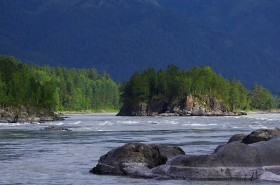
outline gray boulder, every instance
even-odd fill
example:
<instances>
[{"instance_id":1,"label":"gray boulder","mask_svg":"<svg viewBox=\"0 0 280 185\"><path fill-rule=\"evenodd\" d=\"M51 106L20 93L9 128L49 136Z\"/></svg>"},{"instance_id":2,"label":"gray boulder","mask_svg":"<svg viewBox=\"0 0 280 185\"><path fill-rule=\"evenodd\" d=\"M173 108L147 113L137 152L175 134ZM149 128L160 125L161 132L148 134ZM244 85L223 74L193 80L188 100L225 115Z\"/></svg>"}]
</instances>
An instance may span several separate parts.
<instances>
[{"instance_id":1,"label":"gray boulder","mask_svg":"<svg viewBox=\"0 0 280 185\"><path fill-rule=\"evenodd\" d=\"M152 169L152 172L158 176L173 179L205 179L209 180L213 179L217 180L222 179L251 179L249 180L257 179L266 171L272 172L278 175L280 174L280 142L279 138L269 141L256 143L252 145L247 145L242 143L236 142L231 143L224 146L218 151L210 155L190 156L186 155L177 157L170 161L166 164Z\"/></svg>"},{"instance_id":2,"label":"gray boulder","mask_svg":"<svg viewBox=\"0 0 280 185\"><path fill-rule=\"evenodd\" d=\"M215 152L209 155L184 155L184 152L179 147L170 147L163 145L149 145L138 143L130 143L110 151L105 155L101 157L96 166L91 171L92 173L99 174L124 175L138 177L168 179L189 179L212 180L250 180L267 178L268 174L280 175L280 131L277 127L276 129L263 129L252 132L246 137L241 134L232 136L227 144L221 145L217 148ZM247 145L244 141L251 143Z\"/></svg>"},{"instance_id":3,"label":"gray boulder","mask_svg":"<svg viewBox=\"0 0 280 185\"><path fill-rule=\"evenodd\" d=\"M280 129L278 128L274 128L276 129L262 129L255 131L254 131L248 135L244 138L243 137L242 142L246 144L250 144L262 141L268 141L272 139L276 138L280 136Z\"/></svg>"},{"instance_id":4,"label":"gray boulder","mask_svg":"<svg viewBox=\"0 0 280 185\"><path fill-rule=\"evenodd\" d=\"M138 143L129 143L125 145L117 148L110 151L105 155L100 158L97 165L90 172L97 174L125 175L133 176L142 177L148 178L155 177L151 170L153 168L165 164L167 160L172 158L178 155L183 155L184 153L182 149L178 147L171 147L163 145L146 144Z\"/></svg>"},{"instance_id":5,"label":"gray boulder","mask_svg":"<svg viewBox=\"0 0 280 185\"><path fill-rule=\"evenodd\" d=\"M237 141L241 142L246 136L247 135L241 134L236 134L232 136L228 141L228 143L231 143Z\"/></svg>"}]
</instances>

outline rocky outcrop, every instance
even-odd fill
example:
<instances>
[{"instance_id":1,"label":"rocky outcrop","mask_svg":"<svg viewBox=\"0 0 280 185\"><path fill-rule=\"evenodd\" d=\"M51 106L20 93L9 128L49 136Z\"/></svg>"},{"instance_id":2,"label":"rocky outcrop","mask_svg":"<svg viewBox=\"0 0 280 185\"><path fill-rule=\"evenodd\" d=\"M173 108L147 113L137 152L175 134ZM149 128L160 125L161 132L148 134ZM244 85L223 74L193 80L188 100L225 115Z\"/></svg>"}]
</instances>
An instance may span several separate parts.
<instances>
[{"instance_id":1,"label":"rocky outcrop","mask_svg":"<svg viewBox=\"0 0 280 185\"><path fill-rule=\"evenodd\" d=\"M230 112L226 107L221 101L214 97L209 97L199 98L189 95L179 102L173 102L169 103L165 100L153 98L149 103L141 103L133 105L124 105L118 114L118 116L154 116L158 115L165 116L221 116L244 115L247 113L243 112L238 113L234 112Z\"/></svg>"},{"instance_id":2,"label":"rocky outcrop","mask_svg":"<svg viewBox=\"0 0 280 185\"><path fill-rule=\"evenodd\" d=\"M10 108L0 109L0 122L3 123L36 123L40 122L53 121L64 120L63 117L57 115L50 111L46 109L39 109L30 108L28 109L23 106L19 107L21 108Z\"/></svg>"},{"instance_id":3,"label":"rocky outcrop","mask_svg":"<svg viewBox=\"0 0 280 185\"><path fill-rule=\"evenodd\" d=\"M228 143L219 147L220 148L210 155L200 155L196 156L192 155L183 155L183 151L179 148L169 148L163 145L163 149L160 145L147 145L139 143L131 143L115 149L102 156L98 162L97 166L90 171L96 174L126 175L136 177L168 179L196 179L219 180L224 179L231 180L235 179L246 180L262 179L271 174L275 175L274 178L280 176L280 129L263 129L251 133L245 137L242 135L236 135L230 139ZM243 143L249 141L244 138L254 138L249 144ZM259 138L264 138L268 140L255 139L256 134ZM168 156L166 153L172 154Z\"/></svg>"}]
</instances>

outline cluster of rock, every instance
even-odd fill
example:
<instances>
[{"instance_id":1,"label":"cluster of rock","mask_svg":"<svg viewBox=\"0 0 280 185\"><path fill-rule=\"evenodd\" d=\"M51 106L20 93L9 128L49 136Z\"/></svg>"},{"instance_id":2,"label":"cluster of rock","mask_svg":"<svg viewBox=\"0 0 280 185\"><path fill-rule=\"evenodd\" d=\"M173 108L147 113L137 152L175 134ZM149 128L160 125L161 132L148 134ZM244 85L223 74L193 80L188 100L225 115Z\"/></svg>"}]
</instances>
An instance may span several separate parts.
<instances>
[{"instance_id":1,"label":"cluster of rock","mask_svg":"<svg viewBox=\"0 0 280 185\"><path fill-rule=\"evenodd\" d=\"M134 105L123 105L123 106L117 116L154 116L158 115L165 116L224 116L243 115L247 113L241 112L238 113L234 112L230 112L226 107L221 101L214 97L206 97L202 99L189 95L183 100L179 103L169 103L165 101L158 99L152 99L150 103L141 103Z\"/></svg>"},{"instance_id":2,"label":"cluster of rock","mask_svg":"<svg viewBox=\"0 0 280 185\"><path fill-rule=\"evenodd\" d=\"M10 108L0 109L0 122L3 123L33 123L50 121L54 121L63 120L64 118L58 115L57 115L50 111L45 109L39 109L39 110L31 108L28 109L23 106L19 107L21 108Z\"/></svg>"},{"instance_id":3,"label":"cluster of rock","mask_svg":"<svg viewBox=\"0 0 280 185\"><path fill-rule=\"evenodd\" d=\"M235 179L244 180L248 179L250 180L267 178L268 173L280 178L280 147L280 129L276 129L264 129L255 131L248 135L236 135L231 138L228 143L218 147L212 154L206 155L199 155L197 156L184 154L183 150L177 147L172 147L163 145L159 145L135 143L130 143L118 148L112 150L100 158L97 165L90 172L97 174L124 175L135 177L167 179L198 179L217 180L226 179L231 180Z\"/></svg>"}]
</instances>

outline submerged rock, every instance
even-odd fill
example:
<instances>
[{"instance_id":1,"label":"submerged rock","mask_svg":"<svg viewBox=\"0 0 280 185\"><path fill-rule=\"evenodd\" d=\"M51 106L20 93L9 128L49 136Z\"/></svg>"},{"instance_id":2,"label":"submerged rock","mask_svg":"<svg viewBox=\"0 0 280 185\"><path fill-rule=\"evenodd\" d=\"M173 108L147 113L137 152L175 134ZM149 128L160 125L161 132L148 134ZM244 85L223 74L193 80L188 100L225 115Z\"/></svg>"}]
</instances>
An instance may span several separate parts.
<instances>
[{"instance_id":1,"label":"submerged rock","mask_svg":"<svg viewBox=\"0 0 280 185\"><path fill-rule=\"evenodd\" d=\"M279 177L280 173L280 138L279 129L260 129L262 130L254 131L244 138L244 135L236 135L232 137L227 144L222 145L213 153L209 155L200 155L196 156L192 155L185 155L181 148L173 147L168 147L164 145L149 145L138 143L130 143L110 151L105 155L101 157L96 166L90 171L96 174L126 175L136 177L168 179L200 179L215 180L226 179L230 180L235 179L251 180L265 178L267 177L268 172L274 174L274 178ZM249 138L257 135L266 138L266 140L253 139L254 143L249 144L243 143L245 138Z\"/></svg>"},{"instance_id":2,"label":"submerged rock","mask_svg":"<svg viewBox=\"0 0 280 185\"><path fill-rule=\"evenodd\" d=\"M72 131L72 130L67 128L53 125L46 127L40 130L49 131Z\"/></svg>"}]
</instances>

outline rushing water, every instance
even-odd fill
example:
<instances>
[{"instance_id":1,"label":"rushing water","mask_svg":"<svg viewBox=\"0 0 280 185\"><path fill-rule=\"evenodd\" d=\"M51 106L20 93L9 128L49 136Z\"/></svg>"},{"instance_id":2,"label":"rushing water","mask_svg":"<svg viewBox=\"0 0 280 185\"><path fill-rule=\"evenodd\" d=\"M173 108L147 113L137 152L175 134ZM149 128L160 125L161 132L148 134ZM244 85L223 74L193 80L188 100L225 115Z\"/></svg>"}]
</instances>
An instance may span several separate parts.
<instances>
[{"instance_id":1,"label":"rushing water","mask_svg":"<svg viewBox=\"0 0 280 185\"><path fill-rule=\"evenodd\" d=\"M203 185L206 184L212 185L221 184L238 185L241 181L192 181L180 180L174 181L170 180L166 181L162 181L150 179L137 179L125 177L113 176L100 176L89 173L88 171L97 164L99 157L115 147L117 147L129 142L158 143L180 146L188 154L208 154L212 152L217 145L224 143L233 135L239 133L247 134L256 129L265 128L274 128L280 126L280 114L252 114L247 116L237 117L117 117L112 114L91 114L89 115L70 115L69 118L61 122L52 122L41 124L10 124L0 123L0 184L107 184L131 184L142 185L146 184L151 185L156 184L165 185L180 184L178 185L195 184ZM41 129L50 125L59 125L73 130L72 132L62 131L42 131ZM272 182L262 181L255 182L242 181L241 184L276 184Z\"/></svg>"}]
</instances>

